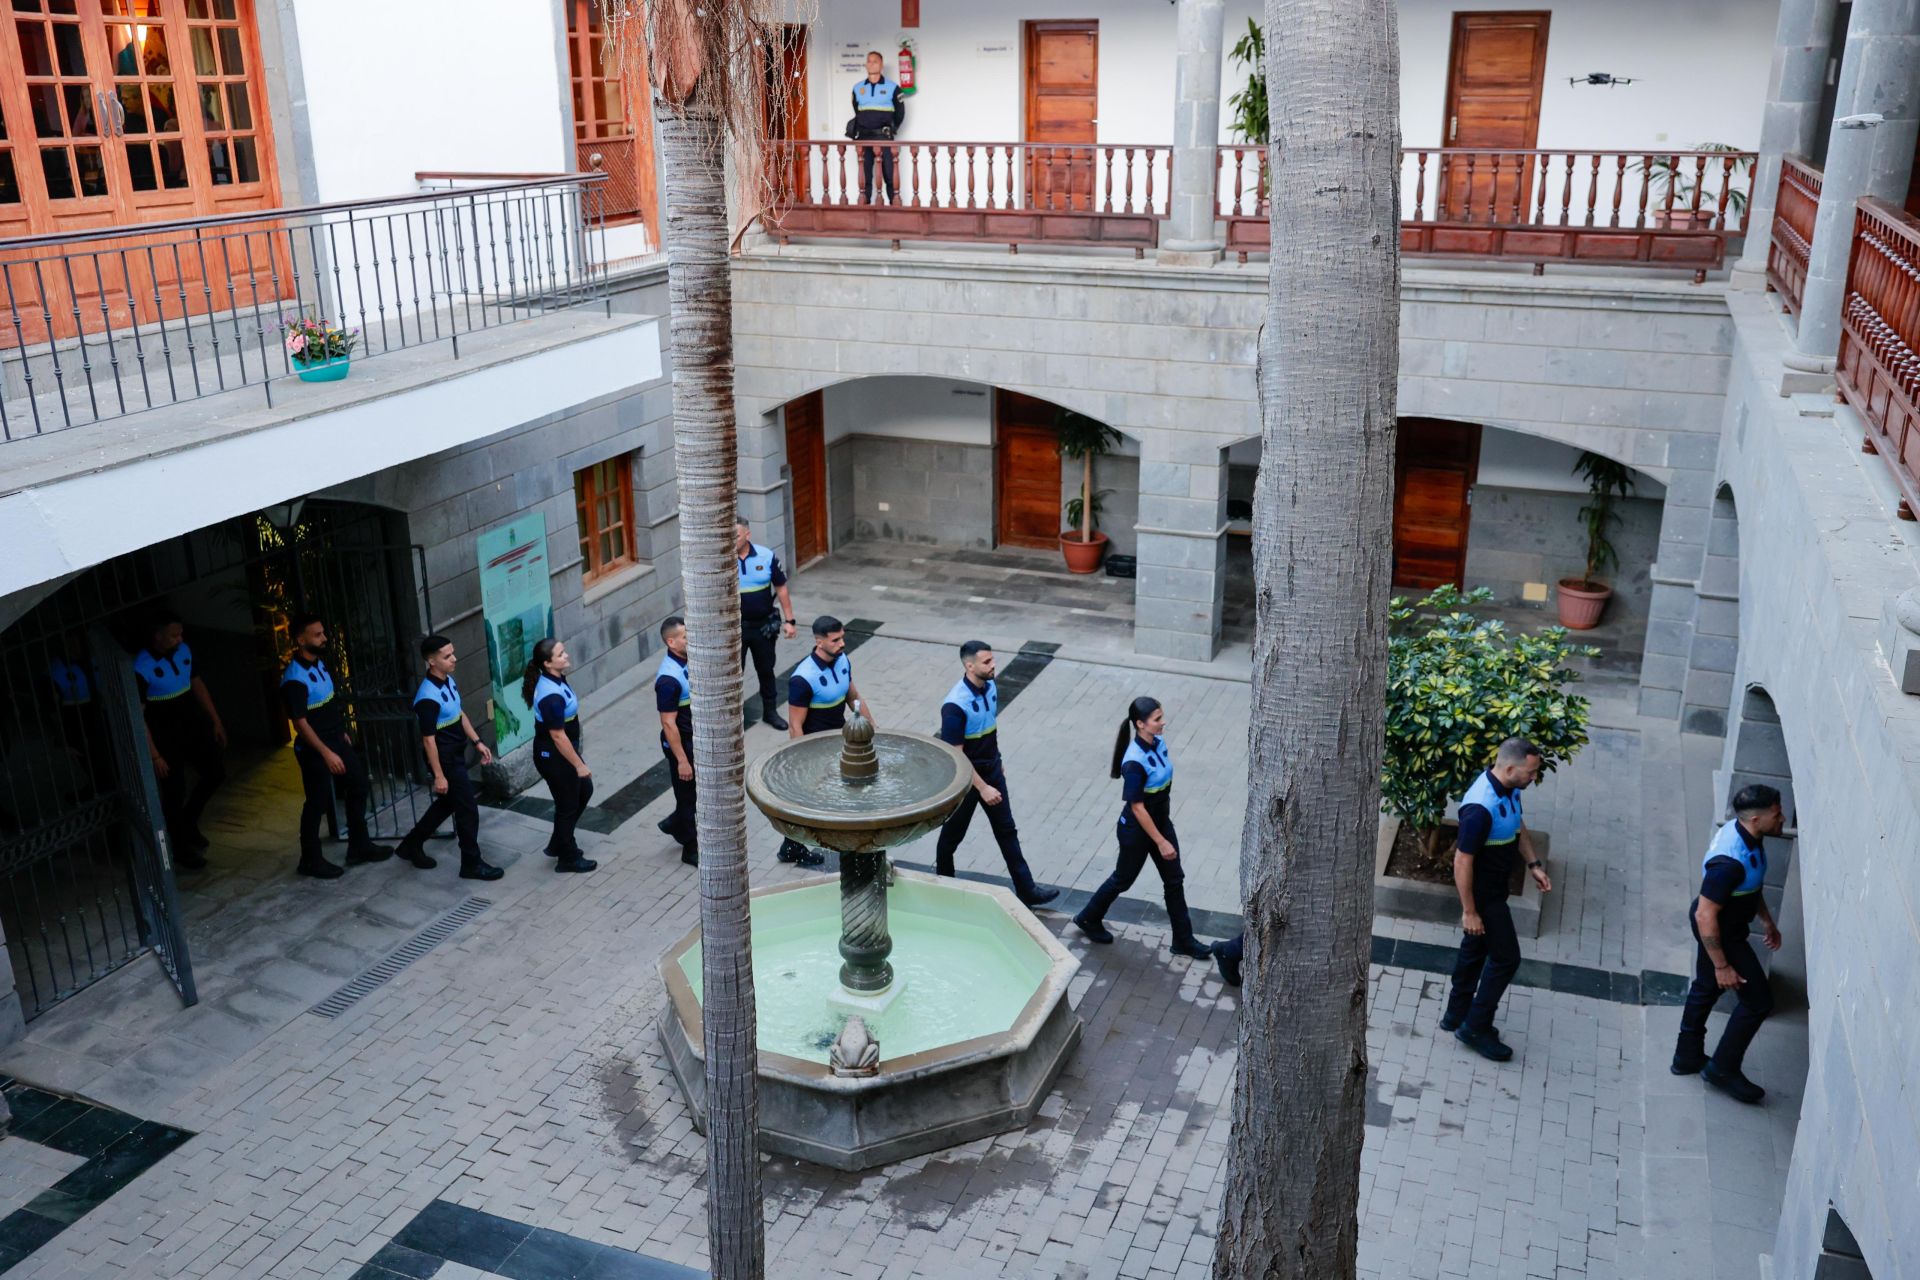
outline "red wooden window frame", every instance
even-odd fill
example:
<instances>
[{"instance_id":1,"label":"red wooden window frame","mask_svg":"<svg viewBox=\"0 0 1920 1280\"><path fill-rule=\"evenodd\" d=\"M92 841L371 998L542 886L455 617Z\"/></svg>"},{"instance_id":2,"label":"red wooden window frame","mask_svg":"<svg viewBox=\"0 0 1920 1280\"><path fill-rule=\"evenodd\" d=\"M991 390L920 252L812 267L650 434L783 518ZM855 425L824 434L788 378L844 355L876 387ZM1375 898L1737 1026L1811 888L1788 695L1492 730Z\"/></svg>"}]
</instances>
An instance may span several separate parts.
<instances>
[{"instance_id":1,"label":"red wooden window frame","mask_svg":"<svg viewBox=\"0 0 1920 1280\"><path fill-rule=\"evenodd\" d=\"M618 59L612 57L612 31L603 12L610 0L567 0L567 41L573 110L577 169L583 173L599 166L611 179L600 191L601 209L609 223L639 220L650 226L657 225L650 85L647 78L646 47L639 34L640 10L628 19Z\"/></svg>"},{"instance_id":2,"label":"red wooden window frame","mask_svg":"<svg viewBox=\"0 0 1920 1280\"><path fill-rule=\"evenodd\" d=\"M574 474L576 509L583 566L583 582L590 584L614 572L639 563L634 537L633 491L632 487L633 455L625 453L590 466Z\"/></svg>"}]
</instances>

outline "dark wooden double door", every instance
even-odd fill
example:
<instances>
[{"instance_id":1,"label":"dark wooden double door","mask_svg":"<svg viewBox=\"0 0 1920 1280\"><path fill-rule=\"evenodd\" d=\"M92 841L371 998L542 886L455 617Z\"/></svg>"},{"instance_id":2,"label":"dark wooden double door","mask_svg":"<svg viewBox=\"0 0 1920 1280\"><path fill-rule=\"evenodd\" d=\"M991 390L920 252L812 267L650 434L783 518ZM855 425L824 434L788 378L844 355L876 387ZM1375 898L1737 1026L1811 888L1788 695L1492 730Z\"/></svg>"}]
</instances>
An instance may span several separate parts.
<instances>
[{"instance_id":1,"label":"dark wooden double door","mask_svg":"<svg viewBox=\"0 0 1920 1280\"><path fill-rule=\"evenodd\" d=\"M1480 425L1432 419L1404 418L1398 424L1395 474L1393 583L1397 587L1428 589L1443 585L1463 586L1473 490L1477 477L1481 430Z\"/></svg>"}]
</instances>

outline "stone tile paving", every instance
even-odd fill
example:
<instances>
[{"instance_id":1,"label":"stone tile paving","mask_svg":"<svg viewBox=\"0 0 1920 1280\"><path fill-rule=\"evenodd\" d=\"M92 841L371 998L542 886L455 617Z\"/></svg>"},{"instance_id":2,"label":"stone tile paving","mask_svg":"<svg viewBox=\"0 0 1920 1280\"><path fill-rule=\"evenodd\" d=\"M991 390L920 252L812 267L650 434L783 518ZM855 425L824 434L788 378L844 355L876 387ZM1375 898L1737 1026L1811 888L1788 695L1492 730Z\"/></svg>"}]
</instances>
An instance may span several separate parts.
<instances>
[{"instance_id":1,"label":"stone tile paving","mask_svg":"<svg viewBox=\"0 0 1920 1280\"><path fill-rule=\"evenodd\" d=\"M697 887L652 825L668 806L663 796L610 837L582 837L604 871L580 878L536 874L544 828L516 814L488 813L482 839L521 855L507 879L486 888L496 907L333 1022L301 1014L195 1071L162 1111L200 1136L31 1258L20 1276L326 1276L350 1273L436 1197L690 1266L704 1261L703 1149L671 1087L652 1024L661 998L655 959L697 916ZM792 1275L1205 1276L1229 1120L1235 1000L1209 968L1166 957L1163 926L1120 924L1118 945L1093 949L1064 931L1086 963L1074 986L1088 1035L1035 1127L859 1177L768 1161L769 1250ZM1363 1183L1363 1266L1370 1277L1643 1275L1646 1015L1636 1007L1516 987L1501 1018L1521 1057L1502 1068L1473 1057L1434 1029L1441 979L1432 974L1377 968L1369 1036L1376 1076ZM1176 807L1199 905L1233 908L1246 688L1234 682L1055 660L1004 717L1016 805L1031 856L1044 878L1089 890L1108 869L1115 793L1106 760L1124 701L1145 687L1170 704L1179 774ZM1599 824L1600 837L1565 842L1568 873L1604 890L1645 844L1629 796L1642 786L1653 733L1620 727L1539 794L1570 822ZM855 665L882 724L926 730L958 663L949 648L882 637L863 644ZM1599 891L1596 920L1528 944L1529 954L1632 966L1634 917ZM649 704L600 710L589 726L589 748L613 733L652 734ZM750 819L755 882L781 879L772 832ZM999 866L983 823L960 853L963 867ZM750 750L771 750L778 736L756 729Z\"/></svg>"},{"instance_id":2,"label":"stone tile paving","mask_svg":"<svg viewBox=\"0 0 1920 1280\"><path fill-rule=\"evenodd\" d=\"M84 1163L85 1158L22 1139L13 1138L0 1142L0 1218L18 1209Z\"/></svg>"}]
</instances>

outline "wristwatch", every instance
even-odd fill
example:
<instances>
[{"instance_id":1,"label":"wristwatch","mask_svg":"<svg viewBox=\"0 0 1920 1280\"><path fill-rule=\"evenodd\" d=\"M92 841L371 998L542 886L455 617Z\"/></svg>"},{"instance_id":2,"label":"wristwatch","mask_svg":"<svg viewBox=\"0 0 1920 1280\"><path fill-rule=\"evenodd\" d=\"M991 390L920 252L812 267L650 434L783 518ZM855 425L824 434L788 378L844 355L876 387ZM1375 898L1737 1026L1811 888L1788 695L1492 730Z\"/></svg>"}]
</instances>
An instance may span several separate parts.
<instances>
[{"instance_id":1,"label":"wristwatch","mask_svg":"<svg viewBox=\"0 0 1920 1280\"><path fill-rule=\"evenodd\" d=\"M1539 869L1542 865L1542 861L1536 860L1525 863L1526 869L1531 870Z\"/></svg>"}]
</instances>

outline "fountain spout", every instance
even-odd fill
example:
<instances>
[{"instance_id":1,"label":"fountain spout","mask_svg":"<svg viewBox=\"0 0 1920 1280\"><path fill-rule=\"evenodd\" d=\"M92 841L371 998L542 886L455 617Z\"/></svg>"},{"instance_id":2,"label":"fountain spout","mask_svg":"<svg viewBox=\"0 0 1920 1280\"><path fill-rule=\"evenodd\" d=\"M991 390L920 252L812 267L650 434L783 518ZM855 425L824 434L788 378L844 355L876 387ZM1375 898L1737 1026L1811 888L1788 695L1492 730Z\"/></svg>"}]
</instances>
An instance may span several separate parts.
<instances>
[{"instance_id":1,"label":"fountain spout","mask_svg":"<svg viewBox=\"0 0 1920 1280\"><path fill-rule=\"evenodd\" d=\"M879 767L878 756L873 746L874 728L856 702L842 729L843 746L840 764L841 776L849 783L859 785L873 781L878 775Z\"/></svg>"}]
</instances>

